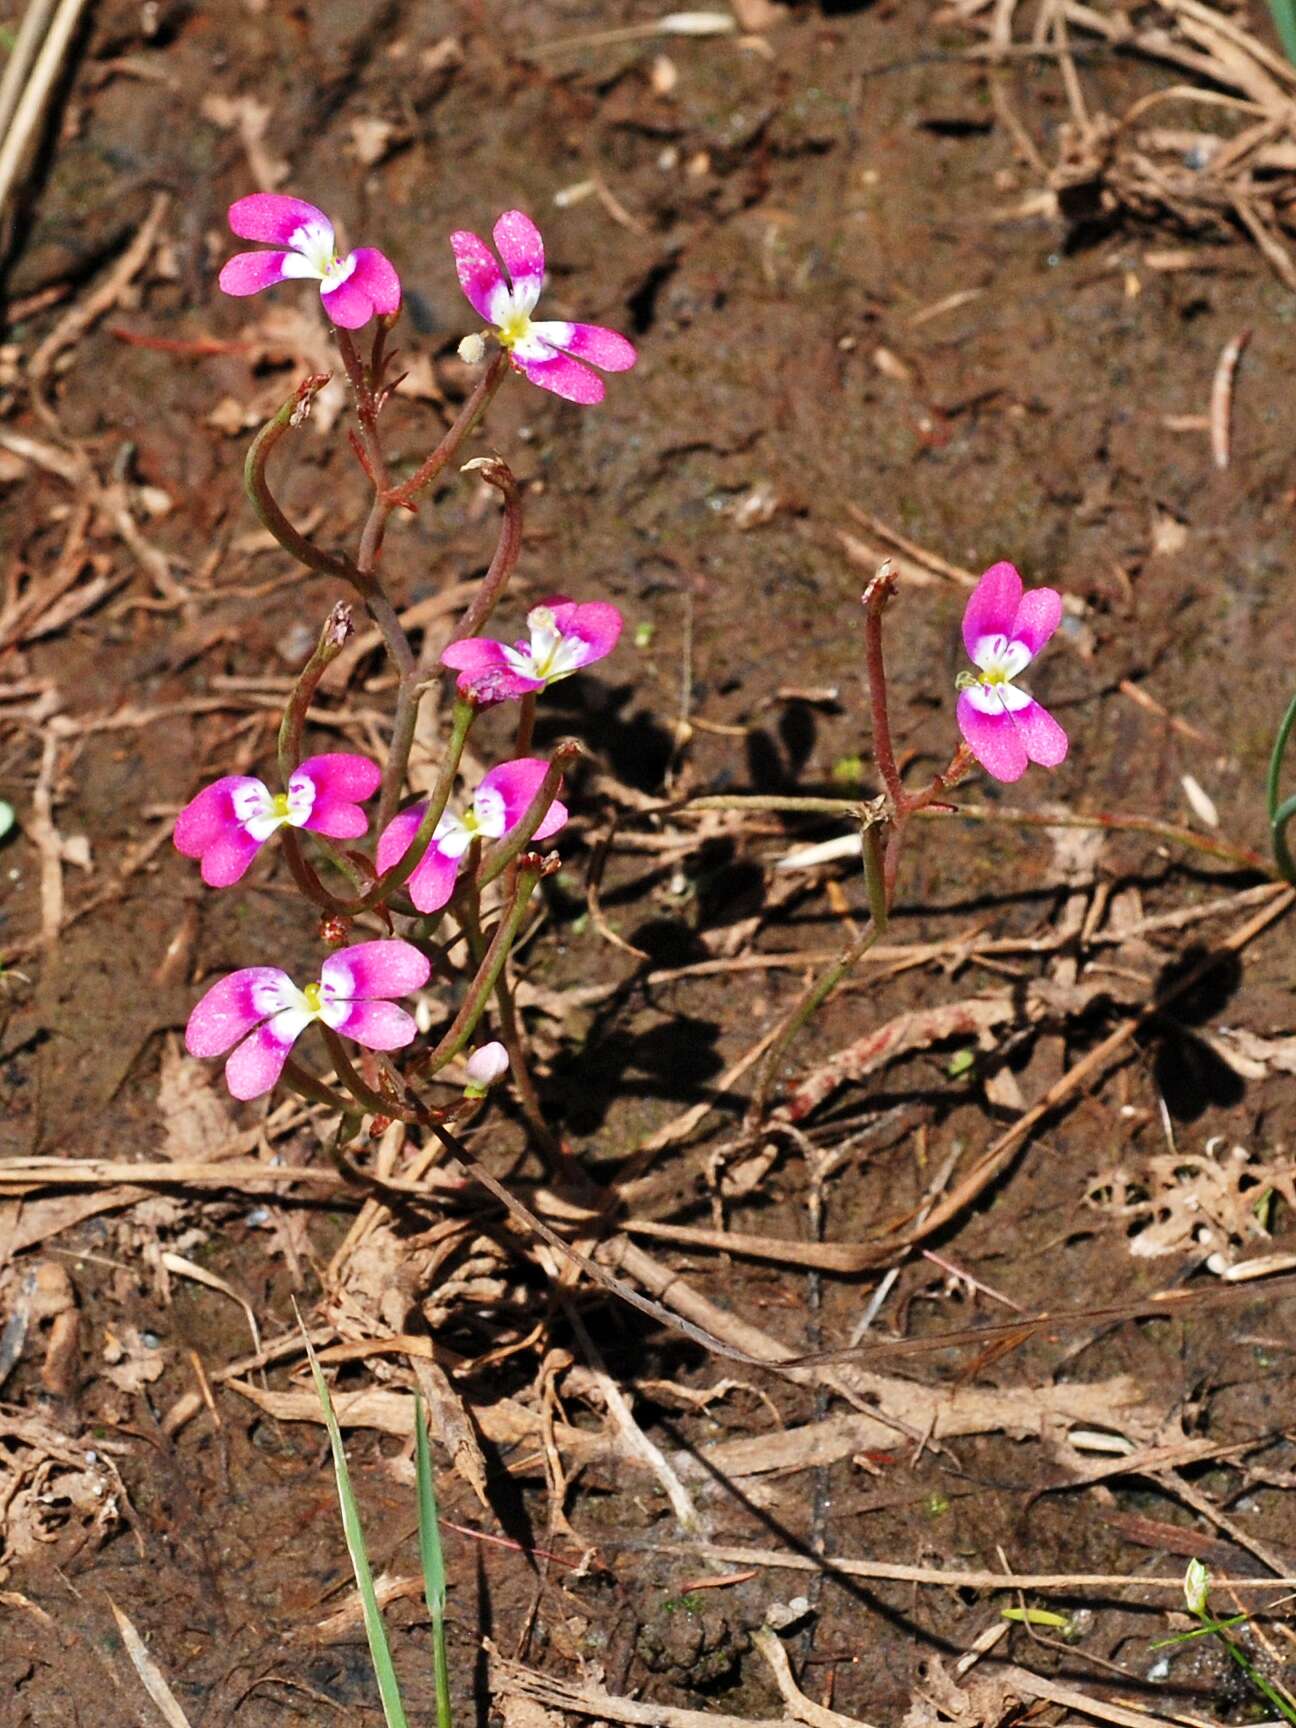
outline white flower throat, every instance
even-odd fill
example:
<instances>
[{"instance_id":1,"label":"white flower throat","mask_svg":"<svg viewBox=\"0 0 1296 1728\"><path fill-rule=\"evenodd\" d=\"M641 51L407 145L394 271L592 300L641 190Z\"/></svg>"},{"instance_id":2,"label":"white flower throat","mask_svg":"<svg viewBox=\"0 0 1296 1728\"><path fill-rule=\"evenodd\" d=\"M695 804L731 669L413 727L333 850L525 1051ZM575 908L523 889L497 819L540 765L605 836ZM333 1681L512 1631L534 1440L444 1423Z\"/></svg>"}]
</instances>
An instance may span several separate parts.
<instances>
[{"instance_id":1,"label":"white flower throat","mask_svg":"<svg viewBox=\"0 0 1296 1728\"><path fill-rule=\"evenodd\" d=\"M518 675L547 683L569 675L579 669L589 657L589 644L579 636L565 634L558 629L553 609L540 605L529 612L526 621L531 636L528 647L502 645L504 655L511 669Z\"/></svg>"},{"instance_id":2,"label":"white flower throat","mask_svg":"<svg viewBox=\"0 0 1296 1728\"><path fill-rule=\"evenodd\" d=\"M317 790L314 782L308 775L297 772L290 777L288 792L273 794L260 780L254 780L234 790L231 800L236 819L250 837L260 843L284 826L303 827L309 819L315 802Z\"/></svg>"},{"instance_id":3,"label":"white flower throat","mask_svg":"<svg viewBox=\"0 0 1296 1728\"><path fill-rule=\"evenodd\" d=\"M1032 660L1032 653L1025 643L1000 633L980 638L972 656L979 675L963 674L958 683L978 712L989 715L1019 712L1032 705L1033 698L1013 682Z\"/></svg>"}]
</instances>

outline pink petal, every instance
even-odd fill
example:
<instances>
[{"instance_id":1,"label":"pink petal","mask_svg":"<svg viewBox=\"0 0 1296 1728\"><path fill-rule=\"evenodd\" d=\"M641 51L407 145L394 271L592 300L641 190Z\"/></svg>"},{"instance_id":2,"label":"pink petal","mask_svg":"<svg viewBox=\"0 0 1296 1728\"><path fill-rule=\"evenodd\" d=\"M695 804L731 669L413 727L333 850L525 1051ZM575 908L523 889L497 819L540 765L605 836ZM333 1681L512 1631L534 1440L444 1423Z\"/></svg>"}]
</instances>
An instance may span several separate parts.
<instances>
[{"instance_id":1,"label":"pink petal","mask_svg":"<svg viewBox=\"0 0 1296 1728\"><path fill-rule=\"evenodd\" d=\"M402 299L401 283L395 268L383 253L375 248L363 247L354 249L355 268L349 280L367 294L375 313L386 316L399 311Z\"/></svg>"},{"instance_id":2,"label":"pink petal","mask_svg":"<svg viewBox=\"0 0 1296 1728\"><path fill-rule=\"evenodd\" d=\"M431 971L430 961L412 944L396 939L379 939L350 946L329 955L322 965L321 980L338 998L360 1000L400 996L426 984Z\"/></svg>"},{"instance_id":3,"label":"pink petal","mask_svg":"<svg viewBox=\"0 0 1296 1728\"><path fill-rule=\"evenodd\" d=\"M231 231L240 237L283 247L289 246L294 232L306 225L321 225L332 231L332 225L326 215L315 206L297 198L277 194L257 193L239 199L229 207L228 218Z\"/></svg>"},{"instance_id":4,"label":"pink petal","mask_svg":"<svg viewBox=\"0 0 1296 1728\"><path fill-rule=\"evenodd\" d=\"M983 768L995 778L1008 783L1016 782L1025 772L1028 765L1028 756L1026 744L1008 713L985 714L975 707L965 691L959 695L956 712L958 724L964 738Z\"/></svg>"},{"instance_id":5,"label":"pink petal","mask_svg":"<svg viewBox=\"0 0 1296 1728\"><path fill-rule=\"evenodd\" d=\"M1069 741L1065 730L1041 704L1033 701L1030 706L1012 716L1030 760L1039 765L1052 768L1060 764L1068 755Z\"/></svg>"},{"instance_id":6,"label":"pink petal","mask_svg":"<svg viewBox=\"0 0 1296 1728\"><path fill-rule=\"evenodd\" d=\"M219 287L226 294L237 297L252 295L284 279L283 266L286 254L282 252L261 251L239 253L230 258L222 268L218 280Z\"/></svg>"},{"instance_id":7,"label":"pink petal","mask_svg":"<svg viewBox=\"0 0 1296 1728\"><path fill-rule=\"evenodd\" d=\"M545 264L544 246L540 232L532 220L521 210L510 210L502 215L495 224L493 232L495 243L511 279L514 290L533 295L537 300L543 283Z\"/></svg>"},{"instance_id":8,"label":"pink petal","mask_svg":"<svg viewBox=\"0 0 1296 1728\"><path fill-rule=\"evenodd\" d=\"M1007 633L1010 639L1023 642L1034 657L1048 641L1057 628L1062 615L1062 600L1059 592L1047 587L1041 587L1025 592L1017 606L1012 629Z\"/></svg>"},{"instance_id":9,"label":"pink petal","mask_svg":"<svg viewBox=\"0 0 1296 1728\"><path fill-rule=\"evenodd\" d=\"M384 873L400 860L408 850L422 819L426 806L420 803L397 814L379 836L376 857L377 868L380 874Z\"/></svg>"},{"instance_id":10,"label":"pink petal","mask_svg":"<svg viewBox=\"0 0 1296 1728\"><path fill-rule=\"evenodd\" d=\"M444 856L433 842L405 885L412 901L420 912L429 913L440 909L450 897L458 871L458 861ZM397 814L381 835L377 851L377 864L381 874L401 860L409 849L426 810L424 802Z\"/></svg>"},{"instance_id":11,"label":"pink petal","mask_svg":"<svg viewBox=\"0 0 1296 1728\"><path fill-rule=\"evenodd\" d=\"M269 1020L252 1032L233 1052L226 1063L225 1072L226 1083L232 1095L241 1100L251 1100L270 1092L278 1081L296 1037L286 1035L277 1022L286 1021L291 1025L298 1016L281 1015Z\"/></svg>"},{"instance_id":12,"label":"pink petal","mask_svg":"<svg viewBox=\"0 0 1296 1728\"><path fill-rule=\"evenodd\" d=\"M491 296L503 284L503 276L495 257L477 235L468 231L456 231L450 236L458 277L463 291L476 312L487 322L491 322Z\"/></svg>"},{"instance_id":13,"label":"pink petal","mask_svg":"<svg viewBox=\"0 0 1296 1728\"><path fill-rule=\"evenodd\" d=\"M637 362L637 351L627 339L612 330L594 325L576 323L570 326L571 337L561 345L566 353L587 361L607 372L622 372L631 369Z\"/></svg>"},{"instance_id":14,"label":"pink petal","mask_svg":"<svg viewBox=\"0 0 1296 1728\"><path fill-rule=\"evenodd\" d=\"M595 405L603 400L606 389L598 375L565 354L560 354L552 359L532 362L513 360L514 367L523 373L532 383L564 399L583 405Z\"/></svg>"},{"instance_id":15,"label":"pink petal","mask_svg":"<svg viewBox=\"0 0 1296 1728\"><path fill-rule=\"evenodd\" d=\"M461 860L447 858L433 843L408 880L407 889L414 906L422 913L434 913L447 903L452 893Z\"/></svg>"},{"instance_id":16,"label":"pink petal","mask_svg":"<svg viewBox=\"0 0 1296 1728\"><path fill-rule=\"evenodd\" d=\"M334 325L348 330L360 328L374 316L374 306L366 290L356 283L354 272L351 277L326 293L321 287L321 299L325 312Z\"/></svg>"},{"instance_id":17,"label":"pink petal","mask_svg":"<svg viewBox=\"0 0 1296 1728\"><path fill-rule=\"evenodd\" d=\"M539 790L549 766L542 760L533 758L519 758L500 764L483 777L478 788L496 792L503 798L505 813L505 833L509 832L517 826ZM555 798L550 804L533 838L544 839L556 832L566 823L567 809Z\"/></svg>"},{"instance_id":18,"label":"pink petal","mask_svg":"<svg viewBox=\"0 0 1296 1728\"><path fill-rule=\"evenodd\" d=\"M544 682L526 677L511 670L498 640L485 638L465 638L451 643L442 651L441 662L460 671L457 686L459 693L483 705L512 699L544 688Z\"/></svg>"},{"instance_id":19,"label":"pink petal","mask_svg":"<svg viewBox=\"0 0 1296 1728\"><path fill-rule=\"evenodd\" d=\"M305 828L335 838L356 838L367 832L368 821L358 804L374 794L381 782L381 769L367 758L348 753L329 753L303 760L296 772L307 776L316 786L315 800Z\"/></svg>"},{"instance_id":20,"label":"pink petal","mask_svg":"<svg viewBox=\"0 0 1296 1728\"><path fill-rule=\"evenodd\" d=\"M338 1024L336 1031L369 1049L392 1050L407 1046L417 1035L417 1023L407 1012L388 1001L355 1002L346 1020Z\"/></svg>"},{"instance_id":21,"label":"pink petal","mask_svg":"<svg viewBox=\"0 0 1296 1728\"><path fill-rule=\"evenodd\" d=\"M616 645L623 627L622 615L616 606L605 602L574 603L570 602L551 603L557 629L563 634L578 637L589 645L590 653L586 664L609 654Z\"/></svg>"},{"instance_id":22,"label":"pink petal","mask_svg":"<svg viewBox=\"0 0 1296 1728\"><path fill-rule=\"evenodd\" d=\"M241 829L234 811L232 799L234 793L241 787L262 785L255 777L232 775L222 777L204 788L178 815L174 830L174 844L179 851L190 858L200 858L206 850L231 829Z\"/></svg>"},{"instance_id":23,"label":"pink petal","mask_svg":"<svg viewBox=\"0 0 1296 1728\"><path fill-rule=\"evenodd\" d=\"M210 987L191 1012L186 1028L185 1045L191 1055L202 1058L217 1056L227 1050L264 1016L253 1000L257 985L293 988L288 975L278 968L255 967L238 970L223 977Z\"/></svg>"},{"instance_id":24,"label":"pink petal","mask_svg":"<svg viewBox=\"0 0 1296 1728\"><path fill-rule=\"evenodd\" d=\"M262 844L240 827L219 836L205 851L202 856L201 875L205 884L215 888L231 887L242 878Z\"/></svg>"},{"instance_id":25,"label":"pink petal","mask_svg":"<svg viewBox=\"0 0 1296 1728\"><path fill-rule=\"evenodd\" d=\"M1001 634L1011 639L1018 607L1022 597L1022 581L1015 567L1006 562L999 562L988 568L982 576L968 601L963 620L963 637L969 658L975 659L977 645L985 637Z\"/></svg>"}]
</instances>

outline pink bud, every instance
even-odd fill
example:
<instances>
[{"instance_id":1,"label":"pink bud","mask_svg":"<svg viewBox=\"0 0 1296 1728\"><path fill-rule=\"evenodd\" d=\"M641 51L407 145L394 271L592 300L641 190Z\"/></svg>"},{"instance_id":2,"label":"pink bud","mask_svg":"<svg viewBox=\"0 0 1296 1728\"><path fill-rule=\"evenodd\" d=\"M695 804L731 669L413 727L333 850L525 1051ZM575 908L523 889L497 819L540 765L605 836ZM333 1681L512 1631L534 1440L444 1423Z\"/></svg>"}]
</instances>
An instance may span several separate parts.
<instances>
[{"instance_id":1,"label":"pink bud","mask_svg":"<svg viewBox=\"0 0 1296 1728\"><path fill-rule=\"evenodd\" d=\"M509 1058L504 1046L496 1040L481 1046L473 1052L466 1065L468 1084L466 1091L472 1096L481 1096L507 1073L509 1066Z\"/></svg>"}]
</instances>

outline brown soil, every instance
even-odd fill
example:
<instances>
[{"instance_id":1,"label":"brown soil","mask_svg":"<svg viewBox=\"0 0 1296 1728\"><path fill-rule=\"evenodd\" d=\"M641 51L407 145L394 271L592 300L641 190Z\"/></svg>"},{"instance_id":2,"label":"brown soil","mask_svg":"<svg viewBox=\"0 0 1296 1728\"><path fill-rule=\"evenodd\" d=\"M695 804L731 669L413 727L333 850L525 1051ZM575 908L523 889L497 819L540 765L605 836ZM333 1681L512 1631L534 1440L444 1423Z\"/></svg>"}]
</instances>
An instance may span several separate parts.
<instances>
[{"instance_id":1,"label":"brown soil","mask_svg":"<svg viewBox=\"0 0 1296 1728\"><path fill-rule=\"evenodd\" d=\"M840 535L874 543L853 505L971 571L1004 556L1073 605L1035 685L1072 734L1069 762L1011 797L1200 825L1181 783L1192 774L1235 843L1266 852L1262 778L1296 663L1290 439L1293 299L1248 244L1204 247L1181 271L1148 267L1167 233L1002 215L1035 187L958 32L916 5L793 5L754 43L661 38L545 52L540 44L642 19L643 6L318 0L307 6L107 2L95 10L11 249L5 430L87 454L97 472L166 494L144 531L191 593L170 600L104 519L89 523L84 576L120 579L72 624L6 648L1 787L20 823L0 853L2 1155L131 1159L174 1155L158 1086L200 978L273 950L290 966L315 952L314 927L279 866L262 863L237 893L208 895L161 831L204 779L271 757L274 716L257 693L296 668L335 593L258 539L238 477L247 431L212 423L219 403L277 403L312 364L300 318L253 358L244 348L305 301L229 302L215 292L226 203L255 184L237 128L218 124L212 96L267 104L263 151L404 273L416 378L462 394L455 344L468 326L445 236L520 203L542 220L561 296L635 336L642 363L587 413L510 384L488 432L528 486L522 590L615 598L629 621L617 656L546 703L540 741L574 731L590 749L545 928L524 955L524 978L553 992L622 981L607 999L534 1021L546 1103L578 1162L606 1182L646 1136L694 1104L795 998L804 968L656 982L588 916L584 878L611 811L599 769L627 789L602 888L607 923L660 969L735 953L833 949L865 897L853 866L807 876L789 898L771 861L841 824L726 818L661 864L632 795L744 789L848 794L868 737L858 597L867 573ZM171 1437L160 1424L175 1400L250 1348L240 1307L161 1262L176 1253L231 1284L273 1340L311 1309L359 1202L168 1189L98 1216L60 1184L0 1206L5 1312L40 1268L58 1308L69 1279L78 1325L36 1319L2 1389L0 1446L38 1466L26 1423L113 1460L125 1492L100 1515L55 1472L36 1542L10 1521L0 1723L109 1728L153 1719L111 1622L110 1597L138 1628L194 1726L380 1720L361 1633L315 1634L350 1583L321 1429L269 1418L230 1388ZM1163 1437L1249 1451L1085 1487L1079 1470L1111 1457L995 1431L924 1445L921 1435L768 1477L687 1476L711 1541L968 1570L1175 1575L1196 1551L1221 1572L1296 1566L1290 1295L1263 1285L1175 1317L1035 1332L1006 1354L923 1354L869 1366L922 1383L1028 1389L1132 1375ZM898 1724L930 1657L961 1653L1015 1596L741 1566L691 1555L652 1475L595 1457L556 1505L535 1447L488 1443L489 1513L440 1454L444 1515L508 1545L449 1530L453 1679L462 1721L489 1710L479 1639L559 1675L597 1664L610 1692L755 1718L783 1709L750 1637L771 1604L806 1594L815 1612L787 1642L804 1691L870 1723ZM859 1242L916 1208L952 1155L960 1172L1134 1006L1250 915L1244 910L1071 961L1039 955L860 973L797 1047L797 1070L904 1011L1111 966L1111 1000L1005 1032L966 1066L967 1036L913 1054L833 1098L747 1192L713 1210L712 1155L739 1134L748 1076L688 1140L657 1156L642 1216L775 1238ZM1125 1222L1085 1203L1100 1172L1240 1144L1265 1168L1291 1158L1291 1042L1226 1062L1221 1027L1277 1041L1292 1034L1290 924L1280 923L1128 1044L928 1246L1025 1311L1134 1299L1185 1280L1214 1285L1191 1236L1165 1258L1133 1258ZM1100 894L1128 920L1200 906L1264 878L1145 834L1117 832L1074 870L1041 830L953 822L920 827L905 859L891 941L1044 936ZM671 1457L846 1411L831 1391L728 1364L596 1293L583 1319L646 1433ZM1099 1695L1210 1718L1246 1708L1227 1668L1201 1645L1155 1669L1172 1596L1116 1589L1050 1594L1049 1608L1090 1613L1070 1646L1015 1628L995 1653ZM803 1353L848 1342L880 1274L840 1277L648 1240L699 1292ZM963 588L905 581L886 623L897 741L915 778L948 759ZM470 1408L531 1394L545 1349L586 1353L535 1264L520 1257L489 1298L456 1307L439 1340L471 1360L537 1326L536 1343L455 1382ZM494 513L457 477L390 540L386 576L402 605L485 568ZM155 722L65 737L56 754L56 829L89 840L94 873L64 864L68 915L108 891L41 953L41 856L33 839L44 686L71 720L148 708ZM11 374L118 257L162 189L164 251L55 372L53 432ZM275 470L285 506L343 545L361 522L366 489L340 433L305 432ZM376 1570L417 1571L405 1444L358 1426L348 1441ZM6 582L53 567L76 500L65 478L21 461L0 490ZM918 1254L903 1260L873 1335L921 1337L1011 1316ZM1205 413L1220 350L1245 328L1229 469L1216 471L1205 432L1167 421ZM418 1597L388 1612L412 1718L432 1720L431 1661ZM1136 61L1091 54L1080 66L1094 109L1118 113L1169 75ZM1027 61L1008 77L1013 110L1041 140L1066 114L1056 67ZM475 1145L494 1169L533 1182L520 1125L501 1109ZM413 460L443 424L429 391L393 408L393 443ZM401 1361L340 1369L339 1388L414 1383ZM349 711L387 713L376 659L351 683ZM1247 1255L1292 1246L1292 1214L1279 1199ZM305 1127L273 1146L293 1164L324 1159ZM567 1390L567 1419L597 1431L606 1413ZM375 119L392 127L380 161L356 161ZM814 1161L844 1146L814 1217ZM1280 1673L1291 1636L1271 1622L1262 1658ZM682 1396L730 1376L741 1384L705 1407ZM556 192L594 180L603 190L555 209Z\"/></svg>"}]
</instances>

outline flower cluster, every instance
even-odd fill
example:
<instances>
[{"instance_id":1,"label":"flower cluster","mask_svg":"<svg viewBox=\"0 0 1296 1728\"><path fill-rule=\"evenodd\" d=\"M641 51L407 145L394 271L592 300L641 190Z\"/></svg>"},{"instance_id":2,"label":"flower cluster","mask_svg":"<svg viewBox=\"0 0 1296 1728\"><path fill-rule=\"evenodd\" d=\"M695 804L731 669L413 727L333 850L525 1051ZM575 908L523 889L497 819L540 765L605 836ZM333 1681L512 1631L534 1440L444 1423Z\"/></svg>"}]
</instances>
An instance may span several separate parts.
<instances>
[{"instance_id":1,"label":"flower cluster","mask_svg":"<svg viewBox=\"0 0 1296 1728\"><path fill-rule=\"evenodd\" d=\"M224 1057L228 1088L240 1100L264 1096L285 1075L309 1096L342 1101L292 1060L296 1040L317 1023L339 1080L377 1121L400 1107L373 1082L383 1066L371 1057L361 1077L339 1038L376 1053L403 1049L419 1036L419 1022L397 1000L424 988L432 974L432 935L443 911L456 920L479 969L443 1041L418 1059L431 1074L464 1053L492 991L507 990L503 962L547 861L525 849L564 828L560 750L552 763L521 753L484 773L465 802L450 799L471 725L484 708L521 700L518 750L531 738L533 701L551 685L589 667L616 648L624 620L615 605L554 595L529 608L523 637L459 636L441 651L459 692L453 735L432 796L398 807L414 727L396 725L386 771L364 756L338 751L295 761L302 724L321 672L346 636L329 626L300 680L280 737L282 791L248 774L226 775L200 790L176 818L174 841L214 889L239 884L261 848L278 836L298 886L324 909L320 937L335 944L314 980L300 987L277 966L236 969L210 986L189 1017L185 1044L196 1057ZM340 249L334 225L321 209L296 197L257 192L229 207L230 229L263 248L230 257L219 273L223 292L244 297L288 280L313 280L338 337L365 436L355 444L375 489L376 516L406 503L441 470L511 369L542 389L582 406L604 399L603 373L625 372L637 363L636 349L623 335L599 325L535 316L545 282L545 249L539 229L522 210L506 210L493 227L495 251L468 229L449 237L459 284L487 330L465 337L460 352L476 364L495 343L492 363L442 443L412 478L392 487L375 427L387 395L385 338L402 305L401 281L391 261L375 247ZM960 675L957 718L968 752L997 780L1016 781L1031 762L1054 767L1067 755L1067 733L1017 681L1059 625L1061 597L1049 587L1025 593L1016 569L1002 562L986 571L968 602L962 632L975 671ZM305 563L330 574L346 573L345 562L315 552L253 480L272 442L262 438L249 459L249 489L267 527ZM520 1053L491 1040L467 1056L463 1109L485 1097ZM499 600L521 543L516 488L513 520L471 617L483 620ZM313 835L329 862L352 880L346 898L323 886L297 832ZM363 841L370 828L364 804L383 789L381 828L371 857L331 843ZM482 891L499 878L504 891L496 936L487 941L482 928ZM351 571L375 618L374 594L384 598L372 560ZM382 936L341 947L356 915L376 915ZM378 319L372 358L363 365L349 334ZM969 765L964 751L922 797L928 802ZM900 814L921 806L902 791L892 762L888 789ZM503 1025L513 1017L505 994L499 998ZM308 383L288 410L307 402Z\"/></svg>"}]
</instances>

